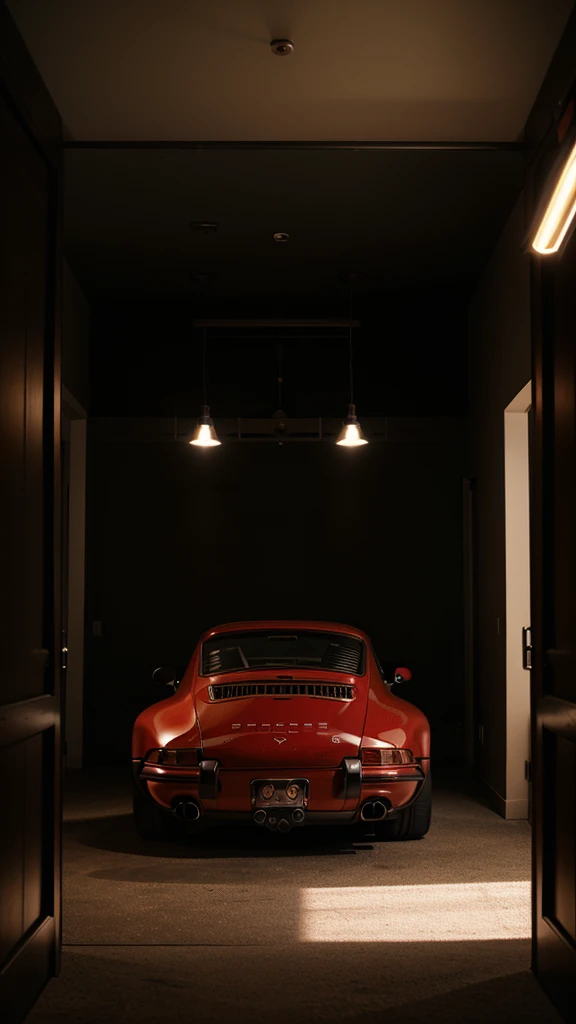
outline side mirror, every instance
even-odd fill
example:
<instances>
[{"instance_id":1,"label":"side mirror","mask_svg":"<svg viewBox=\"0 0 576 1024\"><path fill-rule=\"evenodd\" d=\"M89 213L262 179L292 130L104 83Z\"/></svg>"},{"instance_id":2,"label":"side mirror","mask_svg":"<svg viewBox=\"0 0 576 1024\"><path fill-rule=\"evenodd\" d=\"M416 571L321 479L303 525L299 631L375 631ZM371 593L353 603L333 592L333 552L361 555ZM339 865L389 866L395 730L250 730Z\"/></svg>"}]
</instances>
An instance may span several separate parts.
<instances>
[{"instance_id":1,"label":"side mirror","mask_svg":"<svg viewBox=\"0 0 576 1024\"><path fill-rule=\"evenodd\" d=\"M398 683L409 682L412 678L412 672L407 668L403 667L399 667L395 669L394 678L394 683Z\"/></svg>"},{"instance_id":2,"label":"side mirror","mask_svg":"<svg viewBox=\"0 0 576 1024\"><path fill-rule=\"evenodd\" d=\"M170 666L161 666L156 668L152 674L152 679L155 684L159 686L169 686L176 687L177 677L176 669Z\"/></svg>"}]
</instances>

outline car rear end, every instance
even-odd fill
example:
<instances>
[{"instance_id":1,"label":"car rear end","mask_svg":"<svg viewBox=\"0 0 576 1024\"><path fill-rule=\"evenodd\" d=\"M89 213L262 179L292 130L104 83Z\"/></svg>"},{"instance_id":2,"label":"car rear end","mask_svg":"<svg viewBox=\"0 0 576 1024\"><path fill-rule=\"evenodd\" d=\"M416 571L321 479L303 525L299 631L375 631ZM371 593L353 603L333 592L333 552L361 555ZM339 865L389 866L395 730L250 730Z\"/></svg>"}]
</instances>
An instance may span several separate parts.
<instances>
[{"instance_id":1,"label":"car rear end","mask_svg":"<svg viewBox=\"0 0 576 1024\"><path fill-rule=\"evenodd\" d=\"M159 806L195 828L209 822L243 821L283 832L310 823L352 823L360 820L377 821L410 804L424 783L427 764L407 746L406 714L395 699L388 697L364 634L337 628L271 624L258 629L230 629L205 637L176 697L193 702L193 725L134 761L139 783ZM366 723L377 721L376 735L365 738Z\"/></svg>"}]
</instances>

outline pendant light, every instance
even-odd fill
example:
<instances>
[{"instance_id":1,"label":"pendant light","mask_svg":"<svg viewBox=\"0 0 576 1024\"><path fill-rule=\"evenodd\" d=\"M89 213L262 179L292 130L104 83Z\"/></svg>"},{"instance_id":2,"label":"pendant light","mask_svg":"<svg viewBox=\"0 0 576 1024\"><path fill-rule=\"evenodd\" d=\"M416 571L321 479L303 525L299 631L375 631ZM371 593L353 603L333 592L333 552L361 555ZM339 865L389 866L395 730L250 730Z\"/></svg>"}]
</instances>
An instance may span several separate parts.
<instances>
[{"instance_id":1,"label":"pendant light","mask_svg":"<svg viewBox=\"0 0 576 1024\"><path fill-rule=\"evenodd\" d=\"M338 436L336 444L340 446L353 447L358 447L368 443L363 434L361 426L356 416L356 408L354 403L353 380L353 354L352 331L352 293L350 284L349 313L349 364L350 386L350 403L348 407L348 415Z\"/></svg>"},{"instance_id":2,"label":"pendant light","mask_svg":"<svg viewBox=\"0 0 576 1024\"><path fill-rule=\"evenodd\" d=\"M356 417L356 408L354 404L350 403L348 409L348 415L336 442L339 446L355 447L367 444L368 442L363 434L361 426Z\"/></svg>"},{"instance_id":3,"label":"pendant light","mask_svg":"<svg viewBox=\"0 0 576 1024\"><path fill-rule=\"evenodd\" d=\"M206 401L206 379L207 345L206 328L203 332L203 402L201 414L196 427L192 438L189 443L199 447L208 447L219 446L221 443L214 428L213 421L210 415L210 409Z\"/></svg>"}]
</instances>

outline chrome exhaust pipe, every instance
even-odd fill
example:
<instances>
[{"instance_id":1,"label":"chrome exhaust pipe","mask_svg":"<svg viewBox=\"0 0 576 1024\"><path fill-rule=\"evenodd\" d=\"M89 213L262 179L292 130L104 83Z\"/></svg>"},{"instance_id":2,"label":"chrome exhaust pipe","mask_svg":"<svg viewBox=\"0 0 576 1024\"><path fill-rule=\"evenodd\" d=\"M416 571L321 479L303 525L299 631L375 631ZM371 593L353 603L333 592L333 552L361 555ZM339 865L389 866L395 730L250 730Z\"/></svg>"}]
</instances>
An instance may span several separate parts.
<instances>
[{"instance_id":1,"label":"chrome exhaust pipe","mask_svg":"<svg viewBox=\"0 0 576 1024\"><path fill-rule=\"evenodd\" d=\"M369 822L381 820L385 818L388 811L386 804L380 800L369 800L364 803L361 809L360 816L363 821L369 821Z\"/></svg>"},{"instance_id":2,"label":"chrome exhaust pipe","mask_svg":"<svg viewBox=\"0 0 576 1024\"><path fill-rule=\"evenodd\" d=\"M304 821L305 815L304 811L300 808L295 808L292 813L292 821L296 824L300 824Z\"/></svg>"},{"instance_id":3,"label":"chrome exhaust pipe","mask_svg":"<svg viewBox=\"0 0 576 1024\"><path fill-rule=\"evenodd\" d=\"M265 809L259 809L254 812L253 819L256 825L261 825L265 824L267 815Z\"/></svg>"},{"instance_id":4,"label":"chrome exhaust pipe","mask_svg":"<svg viewBox=\"0 0 576 1024\"><path fill-rule=\"evenodd\" d=\"M175 817L179 820L186 823L197 821L201 815L201 809L195 801L189 800L181 800L175 804L172 812Z\"/></svg>"}]
</instances>

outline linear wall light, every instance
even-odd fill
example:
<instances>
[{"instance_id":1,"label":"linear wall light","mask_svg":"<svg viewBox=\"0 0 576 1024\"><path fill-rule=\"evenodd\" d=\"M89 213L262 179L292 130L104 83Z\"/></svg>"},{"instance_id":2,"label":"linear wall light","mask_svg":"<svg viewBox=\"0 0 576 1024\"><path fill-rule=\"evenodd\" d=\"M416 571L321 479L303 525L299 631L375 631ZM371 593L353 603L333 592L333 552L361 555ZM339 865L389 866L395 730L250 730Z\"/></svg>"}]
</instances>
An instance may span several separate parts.
<instances>
[{"instance_id":1,"label":"linear wall light","mask_svg":"<svg viewBox=\"0 0 576 1024\"><path fill-rule=\"evenodd\" d=\"M563 166L532 242L532 248L541 255L549 255L557 252L566 238L576 215L576 142L572 148Z\"/></svg>"}]
</instances>

